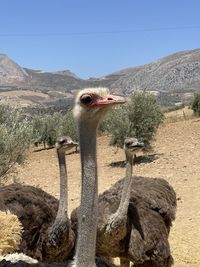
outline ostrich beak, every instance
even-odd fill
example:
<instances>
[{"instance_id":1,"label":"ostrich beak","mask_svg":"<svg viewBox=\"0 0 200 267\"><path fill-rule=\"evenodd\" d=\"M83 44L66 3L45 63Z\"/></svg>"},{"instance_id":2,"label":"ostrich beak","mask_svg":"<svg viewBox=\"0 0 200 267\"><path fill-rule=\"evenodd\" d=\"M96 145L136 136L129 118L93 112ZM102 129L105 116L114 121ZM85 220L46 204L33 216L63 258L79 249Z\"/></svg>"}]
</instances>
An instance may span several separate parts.
<instances>
[{"instance_id":1,"label":"ostrich beak","mask_svg":"<svg viewBox=\"0 0 200 267\"><path fill-rule=\"evenodd\" d=\"M67 143L66 142L65 147L70 148L72 148L78 145L78 143L73 141Z\"/></svg>"},{"instance_id":2,"label":"ostrich beak","mask_svg":"<svg viewBox=\"0 0 200 267\"><path fill-rule=\"evenodd\" d=\"M73 142L73 146L78 146L80 144L77 142Z\"/></svg>"},{"instance_id":3,"label":"ostrich beak","mask_svg":"<svg viewBox=\"0 0 200 267\"><path fill-rule=\"evenodd\" d=\"M100 99L98 99L94 102L92 106L95 107L110 106L121 104L127 103L126 102L125 98L121 97L122 96L113 95L109 95L104 98Z\"/></svg>"},{"instance_id":4,"label":"ostrich beak","mask_svg":"<svg viewBox=\"0 0 200 267\"><path fill-rule=\"evenodd\" d=\"M69 146L73 147L78 145L78 143L76 142L72 142L68 144Z\"/></svg>"},{"instance_id":5,"label":"ostrich beak","mask_svg":"<svg viewBox=\"0 0 200 267\"><path fill-rule=\"evenodd\" d=\"M132 145L132 147L139 148L143 148L144 147L144 143L143 142L139 142L139 140L137 143Z\"/></svg>"}]
</instances>

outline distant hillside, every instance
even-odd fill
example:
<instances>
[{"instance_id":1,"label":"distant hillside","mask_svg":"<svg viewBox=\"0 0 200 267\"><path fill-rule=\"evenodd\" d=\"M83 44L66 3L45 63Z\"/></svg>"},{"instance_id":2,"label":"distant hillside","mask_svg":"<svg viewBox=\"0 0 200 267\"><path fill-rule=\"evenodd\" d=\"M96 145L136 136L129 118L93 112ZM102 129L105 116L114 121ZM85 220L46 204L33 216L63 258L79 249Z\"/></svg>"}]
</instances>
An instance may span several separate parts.
<instances>
[{"instance_id":1,"label":"distant hillside","mask_svg":"<svg viewBox=\"0 0 200 267\"><path fill-rule=\"evenodd\" d=\"M28 75L25 70L13 61L3 54L0 54L0 85L9 85L22 84L27 82L28 76Z\"/></svg>"},{"instance_id":2,"label":"distant hillside","mask_svg":"<svg viewBox=\"0 0 200 267\"><path fill-rule=\"evenodd\" d=\"M66 91L70 92L72 90L81 88L82 83L84 83L84 80L82 80L71 73L69 72L54 72L54 73L42 71L33 70L25 68L25 71L28 73L30 81L29 86L31 89L35 90L36 88L42 91L46 91L46 92L54 90L59 91Z\"/></svg>"},{"instance_id":3,"label":"distant hillside","mask_svg":"<svg viewBox=\"0 0 200 267\"><path fill-rule=\"evenodd\" d=\"M40 70L35 70L23 68L13 61L6 55L0 54L0 92L2 92L0 99L8 101L12 98L12 104L16 102L11 93L5 97L4 92L20 90L16 103L30 108L34 105L34 108L40 107L44 108L55 107L57 108L71 105L73 96L76 91L82 88L89 87L105 86L110 88L112 92L124 95L129 95L136 90L143 90L148 91L156 95L161 104L169 105L187 101L192 97L194 91L200 90L200 49L185 51L176 53L160 59L154 62L140 66L124 69L100 78L91 78L87 80L81 79L69 70L53 72L47 72ZM45 94L45 97L34 96L34 92ZM29 91L29 96L25 93L22 91Z\"/></svg>"},{"instance_id":4,"label":"distant hillside","mask_svg":"<svg viewBox=\"0 0 200 267\"><path fill-rule=\"evenodd\" d=\"M121 76L118 80L111 85L111 88L116 88L118 92L122 92L125 94L129 94L133 91L138 89L150 91L178 92L200 90L200 49L196 49L194 50L176 53L160 59L156 61L149 64L143 65L138 67L125 69L115 73L116 74L120 74Z\"/></svg>"}]
</instances>

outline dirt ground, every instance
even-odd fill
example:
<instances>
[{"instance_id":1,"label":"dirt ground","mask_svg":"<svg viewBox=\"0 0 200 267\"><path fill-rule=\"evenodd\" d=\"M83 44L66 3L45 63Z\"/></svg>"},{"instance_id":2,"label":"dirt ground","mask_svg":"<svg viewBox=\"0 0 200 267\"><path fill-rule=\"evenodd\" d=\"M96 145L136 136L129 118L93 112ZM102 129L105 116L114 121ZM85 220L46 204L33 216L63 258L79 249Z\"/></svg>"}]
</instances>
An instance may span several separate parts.
<instances>
[{"instance_id":1,"label":"dirt ground","mask_svg":"<svg viewBox=\"0 0 200 267\"><path fill-rule=\"evenodd\" d=\"M175 261L174 267L200 267L200 182L200 120L196 118L192 119L173 122L164 123L159 129L156 135L156 140L154 146L154 151L149 157L150 161L142 160L135 166L134 171L136 175L165 178L174 188L177 194L178 204L177 215L170 234L170 240L172 253ZM18 168L16 173L12 175L12 179L25 183L40 187L59 198L59 188L58 167L55 150L53 149L49 150L35 151L32 149L24 166ZM99 187L100 193L108 188L124 175L125 169L117 164L124 160L124 155L123 150L113 148L109 146L109 137L98 137L98 144ZM81 176L79 154L73 153L73 149L67 156L69 184L69 201L70 211L79 204L80 186L80 174Z\"/></svg>"}]
</instances>

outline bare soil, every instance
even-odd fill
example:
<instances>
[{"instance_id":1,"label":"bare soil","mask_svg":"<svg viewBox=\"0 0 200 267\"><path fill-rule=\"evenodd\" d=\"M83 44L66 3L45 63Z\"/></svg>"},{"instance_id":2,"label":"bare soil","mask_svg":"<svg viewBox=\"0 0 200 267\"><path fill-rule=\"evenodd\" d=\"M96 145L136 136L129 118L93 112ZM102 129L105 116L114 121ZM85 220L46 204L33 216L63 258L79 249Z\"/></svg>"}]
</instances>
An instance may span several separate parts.
<instances>
[{"instance_id":1,"label":"bare soil","mask_svg":"<svg viewBox=\"0 0 200 267\"><path fill-rule=\"evenodd\" d=\"M170 240L172 253L175 261L174 267L200 267L200 173L200 120L196 118L192 119L165 123L159 128L154 145L154 152L147 157L139 157L139 161L136 165L134 171L136 175L165 178L174 188L177 194L178 204L177 215L170 234ZM18 167L17 171L9 178L20 182L38 186L57 197L59 197L59 188L58 167L55 149L37 151L35 148L30 150L27 161L23 167ZM109 146L109 137L98 137L98 154L99 176L99 191L101 192L108 188L124 175L125 169L123 166L124 156L123 150L114 148ZM69 203L70 211L79 204L80 188L80 175L81 175L79 154L75 154L73 150L67 156L69 184Z\"/></svg>"},{"instance_id":2,"label":"bare soil","mask_svg":"<svg viewBox=\"0 0 200 267\"><path fill-rule=\"evenodd\" d=\"M32 107L37 106L38 102L40 101L48 100L49 98L50 97L46 94L38 92L36 92L28 90L12 90L14 91L10 91L0 92L0 97L1 101L4 101L5 103L10 105L14 107Z\"/></svg>"}]
</instances>

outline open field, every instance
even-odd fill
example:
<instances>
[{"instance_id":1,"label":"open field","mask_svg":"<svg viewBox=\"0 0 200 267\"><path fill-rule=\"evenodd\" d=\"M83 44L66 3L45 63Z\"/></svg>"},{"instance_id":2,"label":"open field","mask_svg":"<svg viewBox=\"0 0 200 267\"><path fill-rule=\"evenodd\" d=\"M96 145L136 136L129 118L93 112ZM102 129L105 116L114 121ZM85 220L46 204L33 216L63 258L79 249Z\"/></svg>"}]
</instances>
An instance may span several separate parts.
<instances>
[{"instance_id":1,"label":"open field","mask_svg":"<svg viewBox=\"0 0 200 267\"><path fill-rule=\"evenodd\" d=\"M46 94L38 92L36 92L28 90L12 90L14 91L10 91L0 92L0 97L1 101L5 102L5 103L15 107L22 107L20 108L27 107L32 107L37 106L39 100L40 102L42 101L50 99L48 98L50 97Z\"/></svg>"},{"instance_id":2,"label":"open field","mask_svg":"<svg viewBox=\"0 0 200 267\"><path fill-rule=\"evenodd\" d=\"M172 253L175 261L174 267L200 267L200 199L200 119L194 118L187 120L182 120L177 122L165 123L159 128L154 145L154 150L148 162L143 160L135 166L134 173L139 175L164 178L172 184L177 193L178 205L177 216L170 234L170 240ZM37 151L35 148L30 150L27 161L23 167L18 167L16 172L10 178L21 182L41 187L49 193L59 197L59 190L58 167L55 150L54 149ZM123 150L113 148L109 146L109 137L98 137L98 144L99 180L99 189L101 193L124 175L125 169L115 162L124 161L124 155ZM70 211L79 204L80 186L80 169L79 154L73 152L67 155L69 183L69 199ZM115 167L110 166L114 163Z\"/></svg>"},{"instance_id":3,"label":"open field","mask_svg":"<svg viewBox=\"0 0 200 267\"><path fill-rule=\"evenodd\" d=\"M166 123L171 122L175 122L183 120L187 120L191 118L192 118L193 114L193 110L191 109L187 106L186 107L179 109L177 109L177 110L165 113L165 121Z\"/></svg>"}]
</instances>

